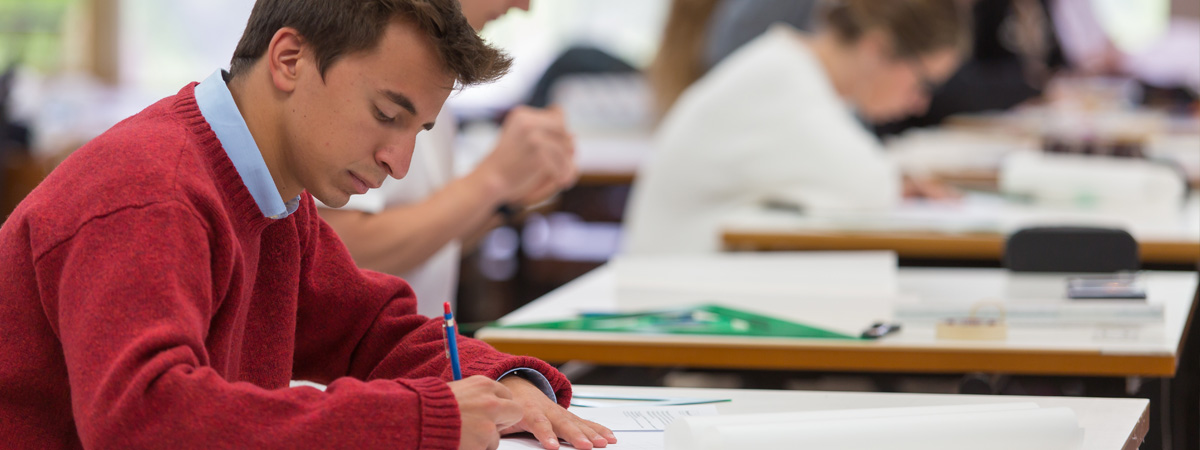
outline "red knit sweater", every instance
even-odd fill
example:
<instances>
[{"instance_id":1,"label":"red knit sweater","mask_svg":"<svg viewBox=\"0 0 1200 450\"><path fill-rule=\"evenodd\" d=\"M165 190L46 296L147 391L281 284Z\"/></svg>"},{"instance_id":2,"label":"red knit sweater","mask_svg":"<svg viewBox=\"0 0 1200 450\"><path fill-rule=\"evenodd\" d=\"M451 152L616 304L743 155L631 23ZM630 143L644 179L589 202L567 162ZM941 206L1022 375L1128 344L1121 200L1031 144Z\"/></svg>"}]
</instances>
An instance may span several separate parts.
<instances>
[{"instance_id":1,"label":"red knit sweater","mask_svg":"<svg viewBox=\"0 0 1200 450\"><path fill-rule=\"evenodd\" d=\"M456 402L445 381L450 378L440 323L415 314L415 300L409 286L399 278L357 269L340 240L318 216L311 196L305 193L299 210L284 220L265 219L194 102L193 84L115 126L66 159L8 218L0 232L0 448L396 448L457 449L460 420ZM563 406L569 404L569 385L563 376L539 359L501 354L480 341L460 339L465 374L497 377L513 367L535 368L551 381ZM326 392L310 388L287 388L293 378L330 384Z\"/></svg>"}]
</instances>

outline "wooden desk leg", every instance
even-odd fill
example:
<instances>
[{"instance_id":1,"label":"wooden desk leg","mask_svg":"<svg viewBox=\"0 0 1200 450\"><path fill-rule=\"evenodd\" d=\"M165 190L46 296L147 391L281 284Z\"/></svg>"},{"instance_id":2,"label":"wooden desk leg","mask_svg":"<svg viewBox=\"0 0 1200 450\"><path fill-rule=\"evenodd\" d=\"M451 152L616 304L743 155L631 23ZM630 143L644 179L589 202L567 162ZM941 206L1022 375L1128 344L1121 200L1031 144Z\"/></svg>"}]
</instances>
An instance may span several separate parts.
<instances>
[{"instance_id":1,"label":"wooden desk leg","mask_svg":"<svg viewBox=\"0 0 1200 450\"><path fill-rule=\"evenodd\" d=\"M1172 446L1163 448L1182 449L1200 449L1200 358L1197 354L1200 350L1195 344L1189 348L1186 344L1175 378L1163 381L1166 388L1163 393L1165 402L1168 408Z\"/></svg>"},{"instance_id":2,"label":"wooden desk leg","mask_svg":"<svg viewBox=\"0 0 1200 450\"><path fill-rule=\"evenodd\" d=\"M1194 389L1195 379L1186 380L1180 377L1181 373L1177 373L1175 378L1160 378L1147 381L1135 396L1150 399L1150 420L1149 429L1145 436L1145 440L1141 448L1152 450L1185 450L1196 449L1197 418L1195 408L1200 403L1194 391L1188 393L1188 389Z\"/></svg>"},{"instance_id":3,"label":"wooden desk leg","mask_svg":"<svg viewBox=\"0 0 1200 450\"><path fill-rule=\"evenodd\" d=\"M1200 327L1196 324L1200 302L1200 286L1198 286L1193 302L1188 321L1184 329L1183 343L1180 353L1175 376L1169 381L1170 391L1165 399L1169 404L1172 448L1176 450L1183 449L1200 449Z\"/></svg>"}]
</instances>

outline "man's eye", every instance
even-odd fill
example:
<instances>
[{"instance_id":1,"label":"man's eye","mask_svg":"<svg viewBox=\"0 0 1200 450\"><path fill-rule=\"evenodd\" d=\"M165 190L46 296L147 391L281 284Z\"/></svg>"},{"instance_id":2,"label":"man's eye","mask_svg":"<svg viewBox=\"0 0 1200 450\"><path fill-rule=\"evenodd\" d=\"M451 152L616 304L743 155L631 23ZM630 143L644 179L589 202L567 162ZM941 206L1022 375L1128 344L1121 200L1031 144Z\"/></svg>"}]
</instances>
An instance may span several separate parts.
<instances>
[{"instance_id":1,"label":"man's eye","mask_svg":"<svg viewBox=\"0 0 1200 450\"><path fill-rule=\"evenodd\" d=\"M375 115L376 119L382 122L389 123L393 122L396 119L393 117L389 117L376 107L375 111Z\"/></svg>"}]
</instances>

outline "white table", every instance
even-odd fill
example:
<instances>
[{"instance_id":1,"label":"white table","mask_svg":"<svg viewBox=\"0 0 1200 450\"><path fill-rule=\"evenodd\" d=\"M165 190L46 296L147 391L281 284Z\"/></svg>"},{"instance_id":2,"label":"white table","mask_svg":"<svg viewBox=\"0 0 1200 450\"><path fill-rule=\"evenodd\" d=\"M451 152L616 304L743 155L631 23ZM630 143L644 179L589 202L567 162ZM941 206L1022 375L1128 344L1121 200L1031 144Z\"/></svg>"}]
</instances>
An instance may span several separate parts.
<instances>
[{"instance_id":1,"label":"white table","mask_svg":"<svg viewBox=\"0 0 1200 450\"><path fill-rule=\"evenodd\" d=\"M1006 236L1022 228L1036 226L1092 226L1126 229L1138 242L1143 263L1194 264L1200 261L1200 196L1192 195L1179 213L1170 217L1149 216L1130 211L1070 210L1025 205L1006 201L994 195L972 194L957 202L931 202L909 201L894 211L880 212L799 214L792 212L761 209L750 209L729 218L722 224L722 240L726 248L732 250L893 250L902 257L944 259L1001 260Z\"/></svg>"},{"instance_id":2,"label":"white table","mask_svg":"<svg viewBox=\"0 0 1200 450\"><path fill-rule=\"evenodd\" d=\"M1142 273L1147 286L1148 302L1164 306L1164 320L1157 324L1129 325L1089 324L1053 327L1011 327L1006 341L957 341L936 339L933 326L905 326L901 332L875 341L716 336L636 334L485 327L476 336L505 352L535 356L553 362L580 360L603 364L672 367L887 372L954 373L980 372L1047 375L1174 377L1185 329L1191 317L1198 281L1197 272L1150 272ZM1004 298L1018 281L1003 269L977 269L899 268L895 280L901 297L968 302ZM528 323L569 318L583 312L647 309L620 306L613 269L606 265L501 318L501 324ZM860 308L849 299L832 300L818 296L770 306L782 317L803 322L805 317L829 315L831 305L839 305L835 312L866 324L878 319L879 299L865 299ZM690 305L700 301L679 297L654 304L653 308ZM1047 276L1018 276L1020 283L1046 284ZM730 305L751 311L753 305Z\"/></svg>"}]
</instances>

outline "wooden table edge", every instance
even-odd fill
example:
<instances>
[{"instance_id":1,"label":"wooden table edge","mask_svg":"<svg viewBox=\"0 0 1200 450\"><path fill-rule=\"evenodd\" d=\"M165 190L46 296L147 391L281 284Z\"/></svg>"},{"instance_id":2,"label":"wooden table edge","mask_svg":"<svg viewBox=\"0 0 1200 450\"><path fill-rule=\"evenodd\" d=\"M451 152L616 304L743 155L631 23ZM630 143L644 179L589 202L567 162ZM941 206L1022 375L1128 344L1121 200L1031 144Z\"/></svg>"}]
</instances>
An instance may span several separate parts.
<instances>
[{"instance_id":1,"label":"wooden table edge","mask_svg":"<svg viewBox=\"0 0 1200 450\"><path fill-rule=\"evenodd\" d=\"M1174 377L1178 357L1171 355L1103 353L1099 351L1032 350L858 346L811 346L759 345L706 343L555 339L496 335L483 329L478 337L502 352L536 357L554 363L578 360L600 364L669 367L827 371L936 373L960 373L981 372L1015 374L1083 376L1129 376Z\"/></svg>"},{"instance_id":2,"label":"wooden table edge","mask_svg":"<svg viewBox=\"0 0 1200 450\"><path fill-rule=\"evenodd\" d=\"M796 231L749 231L736 229L722 231L722 241L726 249L738 251L791 250L893 250L901 257L918 258L1000 260L1003 256L1005 235L997 233L942 233L920 232L861 232L812 230ZM1200 242L1179 242L1144 240L1139 242L1140 259L1147 263L1174 264L1191 264L1200 262Z\"/></svg>"},{"instance_id":3,"label":"wooden table edge","mask_svg":"<svg viewBox=\"0 0 1200 450\"><path fill-rule=\"evenodd\" d=\"M1148 434L1150 427L1150 419L1149 402L1142 411L1142 413L1134 427L1131 431L1128 439L1127 439L1123 450L1138 450L1144 442Z\"/></svg>"}]
</instances>

